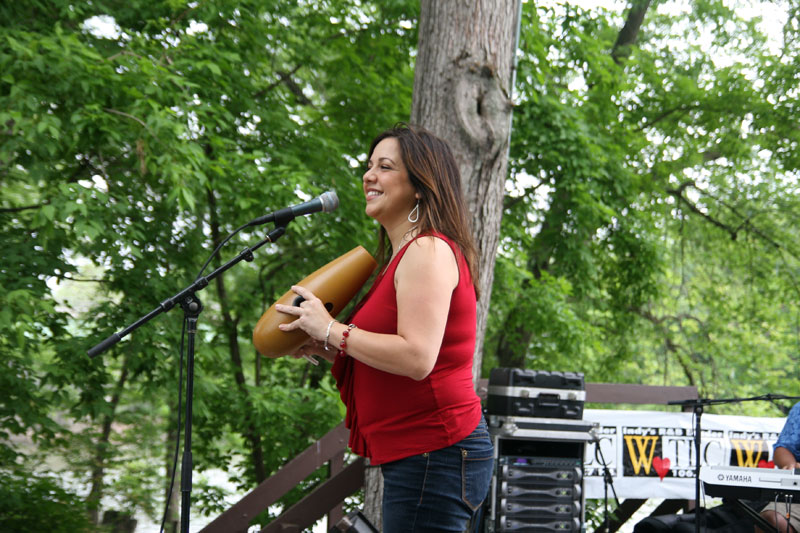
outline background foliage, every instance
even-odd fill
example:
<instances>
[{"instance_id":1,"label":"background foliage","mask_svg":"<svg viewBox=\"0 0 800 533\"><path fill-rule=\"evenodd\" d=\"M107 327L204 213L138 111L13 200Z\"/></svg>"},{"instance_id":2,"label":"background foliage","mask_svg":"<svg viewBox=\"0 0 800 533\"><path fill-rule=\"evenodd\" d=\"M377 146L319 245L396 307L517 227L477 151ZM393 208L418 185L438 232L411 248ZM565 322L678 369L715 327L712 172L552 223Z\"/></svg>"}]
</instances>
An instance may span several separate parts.
<instances>
[{"instance_id":1,"label":"background foliage","mask_svg":"<svg viewBox=\"0 0 800 533\"><path fill-rule=\"evenodd\" d=\"M252 263L241 262L203 291L195 384L193 453L197 472L223 468L242 491L254 486L338 422L342 412L327 369L292 360L259 360L250 341L253 326L265 308L293 282L360 243L373 250L376 227L361 212L360 170L368 142L377 132L409 116L419 7L411 1L98 1L34 0L0 5L0 299L0 436L0 456L9 480L26 472L60 471L63 485L52 503L97 511L102 497L159 519L175 435L181 318L178 310L161 315L97 358L88 359L86 349L145 314L194 280L210 253L225 236L254 217L335 188L340 210L293 221L282 239L260 249ZM794 392L798 347L798 97L797 7L776 3L771 31L742 6L712 0L687 4L666 1L633 5L647 12L633 44L619 45L633 8L585 9L569 4L525 3L521 30L509 178L483 367L509 366L585 372L587 381L697 386L705 398ZM267 227L243 231L222 249L206 273L264 237ZM721 412L780 415L780 410L762 401L720 408ZM218 512L222 490L194 491L203 512ZM31 500L47 493L44 478L31 489ZM299 498L301 486L284 503Z\"/></svg>"},{"instance_id":2,"label":"background foliage","mask_svg":"<svg viewBox=\"0 0 800 533\"><path fill-rule=\"evenodd\" d=\"M697 385L703 397L739 397L772 392L794 394L792 374L798 355L798 243L795 228L798 194L796 105L798 78L788 73L797 61L797 8L772 2L758 6L765 18L755 17L741 5L712 2L684 4L638 2L621 14L562 5L524 11L511 160L516 179L509 183L503 226L503 247L497 268L491 328L493 364L570 368L596 381ZM620 46L634 10L647 9L635 46ZM733 412L773 412L767 403L731 406Z\"/></svg>"}]
</instances>

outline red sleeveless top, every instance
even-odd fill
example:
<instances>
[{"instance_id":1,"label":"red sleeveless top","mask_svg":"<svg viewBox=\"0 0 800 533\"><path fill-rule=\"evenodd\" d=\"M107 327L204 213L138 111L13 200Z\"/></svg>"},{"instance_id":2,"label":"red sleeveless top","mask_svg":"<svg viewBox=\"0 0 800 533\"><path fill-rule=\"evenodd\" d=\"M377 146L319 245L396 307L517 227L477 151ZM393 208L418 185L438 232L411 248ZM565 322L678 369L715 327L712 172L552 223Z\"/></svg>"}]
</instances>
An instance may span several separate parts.
<instances>
[{"instance_id":1,"label":"red sleeveless top","mask_svg":"<svg viewBox=\"0 0 800 533\"><path fill-rule=\"evenodd\" d=\"M432 372L421 381L375 369L349 356L337 356L332 369L342 400L347 408L346 425L350 430L349 446L357 454L368 457L374 466L450 446L468 436L478 424L481 416L481 406L472 381L472 367L476 333L476 296L466 262L459 248L447 237L437 233L433 234L448 244L458 260L459 281L453 293L441 348ZM414 238L403 247L382 274L378 275L369 291L348 321L366 331L387 334L397 334L397 307L394 280L396 268Z\"/></svg>"}]
</instances>

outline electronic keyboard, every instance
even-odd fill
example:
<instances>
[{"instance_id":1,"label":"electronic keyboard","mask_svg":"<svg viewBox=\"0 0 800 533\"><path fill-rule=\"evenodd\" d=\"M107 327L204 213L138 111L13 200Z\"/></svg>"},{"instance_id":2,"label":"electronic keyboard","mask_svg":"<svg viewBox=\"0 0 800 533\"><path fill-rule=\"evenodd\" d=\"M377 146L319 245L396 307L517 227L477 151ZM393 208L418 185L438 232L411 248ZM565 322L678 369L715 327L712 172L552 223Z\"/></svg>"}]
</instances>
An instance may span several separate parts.
<instances>
[{"instance_id":1,"label":"electronic keyboard","mask_svg":"<svg viewBox=\"0 0 800 533\"><path fill-rule=\"evenodd\" d=\"M800 501L800 469L790 470L763 468L754 468L723 466L707 466L700 469L700 478L706 494L713 497L725 497L750 500L772 500L776 498L795 497Z\"/></svg>"}]
</instances>

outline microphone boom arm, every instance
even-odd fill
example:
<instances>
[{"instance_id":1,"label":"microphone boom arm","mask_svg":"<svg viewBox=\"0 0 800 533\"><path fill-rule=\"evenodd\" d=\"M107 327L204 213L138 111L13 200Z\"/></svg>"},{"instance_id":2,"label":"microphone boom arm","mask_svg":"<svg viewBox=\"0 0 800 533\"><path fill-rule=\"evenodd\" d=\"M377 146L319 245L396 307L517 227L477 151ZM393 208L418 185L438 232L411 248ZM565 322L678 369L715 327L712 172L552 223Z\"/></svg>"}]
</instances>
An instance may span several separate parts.
<instances>
[{"instance_id":1,"label":"microphone boom arm","mask_svg":"<svg viewBox=\"0 0 800 533\"><path fill-rule=\"evenodd\" d=\"M187 297L192 297L195 292L204 288L214 279L224 272L243 260L250 261L254 259L253 252L269 242L275 243L285 232L285 226L280 226L275 228L263 239L254 246L246 248L239 255L206 276L196 279L192 284L160 303L158 307L118 332L111 335L87 351L88 356L92 358L105 351L133 331L156 316L173 308L176 303L180 303Z\"/></svg>"}]
</instances>

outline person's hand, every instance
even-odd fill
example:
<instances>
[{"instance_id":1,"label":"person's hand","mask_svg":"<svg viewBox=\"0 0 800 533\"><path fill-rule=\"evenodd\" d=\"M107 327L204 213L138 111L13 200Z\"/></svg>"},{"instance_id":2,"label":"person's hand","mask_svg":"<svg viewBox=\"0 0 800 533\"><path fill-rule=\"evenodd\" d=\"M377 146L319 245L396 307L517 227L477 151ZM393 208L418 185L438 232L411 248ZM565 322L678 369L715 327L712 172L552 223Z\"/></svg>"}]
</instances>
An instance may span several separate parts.
<instances>
[{"instance_id":1,"label":"person's hand","mask_svg":"<svg viewBox=\"0 0 800 533\"><path fill-rule=\"evenodd\" d=\"M774 451L773 458L774 463L777 468L791 470L800 467L800 465L797 460L792 451L785 447L781 446L777 446Z\"/></svg>"},{"instance_id":2,"label":"person's hand","mask_svg":"<svg viewBox=\"0 0 800 533\"><path fill-rule=\"evenodd\" d=\"M305 358L310 362L317 364L316 357L320 357L331 362L335 359L337 351L334 347L329 345L326 348L324 341L319 341L315 339L311 339L306 343L290 355L296 358Z\"/></svg>"},{"instance_id":3,"label":"person's hand","mask_svg":"<svg viewBox=\"0 0 800 533\"><path fill-rule=\"evenodd\" d=\"M297 319L289 323L279 325L278 328L282 331L288 332L300 329L306 333L315 340L324 342L328 325L333 319L323 304L321 300L314 295L310 290L300 286L291 286L291 290L305 299L299 306L277 304L275 308L278 311L287 314L296 316Z\"/></svg>"}]
</instances>

